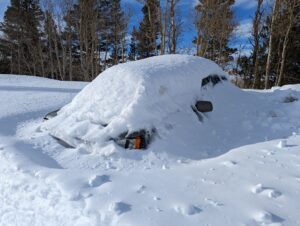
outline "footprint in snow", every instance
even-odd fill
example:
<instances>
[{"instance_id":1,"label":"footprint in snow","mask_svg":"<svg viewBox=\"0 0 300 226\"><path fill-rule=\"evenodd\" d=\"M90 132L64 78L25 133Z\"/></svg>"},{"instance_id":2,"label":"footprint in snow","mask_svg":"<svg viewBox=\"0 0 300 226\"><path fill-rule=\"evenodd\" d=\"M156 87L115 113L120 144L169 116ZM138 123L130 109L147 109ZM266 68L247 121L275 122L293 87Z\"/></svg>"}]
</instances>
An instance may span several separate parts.
<instances>
[{"instance_id":1,"label":"footprint in snow","mask_svg":"<svg viewBox=\"0 0 300 226\"><path fill-rule=\"evenodd\" d=\"M156 196L155 197L154 195L153 200L158 201L162 200L161 199L160 197Z\"/></svg>"},{"instance_id":2,"label":"footprint in snow","mask_svg":"<svg viewBox=\"0 0 300 226\"><path fill-rule=\"evenodd\" d=\"M143 193L144 193L145 189L146 191L146 186L143 185L139 186L137 190L135 191L140 194Z\"/></svg>"},{"instance_id":3,"label":"footprint in snow","mask_svg":"<svg viewBox=\"0 0 300 226\"><path fill-rule=\"evenodd\" d=\"M203 183L215 185L219 183L218 182L204 178L201 178L201 180Z\"/></svg>"},{"instance_id":4,"label":"footprint in snow","mask_svg":"<svg viewBox=\"0 0 300 226\"><path fill-rule=\"evenodd\" d=\"M232 167L238 164L236 163L238 162L232 161L226 161L222 162L222 166L223 165L227 167Z\"/></svg>"},{"instance_id":5,"label":"footprint in snow","mask_svg":"<svg viewBox=\"0 0 300 226\"><path fill-rule=\"evenodd\" d=\"M127 203L123 202L114 202L116 203L112 203L109 208L112 211L118 215L120 215L127 212L131 211L131 205Z\"/></svg>"},{"instance_id":6,"label":"footprint in snow","mask_svg":"<svg viewBox=\"0 0 300 226\"><path fill-rule=\"evenodd\" d=\"M262 149L261 151L265 154L269 156L276 154L272 151L270 151L266 149Z\"/></svg>"},{"instance_id":7,"label":"footprint in snow","mask_svg":"<svg viewBox=\"0 0 300 226\"><path fill-rule=\"evenodd\" d=\"M174 206L174 210L178 213L188 216L197 214L201 212L202 211L199 207L194 205L189 204L187 205L178 205Z\"/></svg>"},{"instance_id":8,"label":"footprint in snow","mask_svg":"<svg viewBox=\"0 0 300 226\"><path fill-rule=\"evenodd\" d=\"M258 184L252 188L252 192L255 194L261 194L266 196L270 198L276 198L282 195L281 192L278 191L272 188L268 187L263 187L262 184Z\"/></svg>"},{"instance_id":9,"label":"footprint in snow","mask_svg":"<svg viewBox=\"0 0 300 226\"><path fill-rule=\"evenodd\" d=\"M205 198L204 201L210 205L214 207L218 207L223 206L225 205L214 200L209 198Z\"/></svg>"},{"instance_id":10,"label":"footprint in snow","mask_svg":"<svg viewBox=\"0 0 300 226\"><path fill-rule=\"evenodd\" d=\"M90 177L89 183L88 181L90 187L98 187L105 183L110 182L111 182L110 177L111 176L105 175L97 175L93 176L91 179Z\"/></svg>"},{"instance_id":11,"label":"footprint in snow","mask_svg":"<svg viewBox=\"0 0 300 226\"><path fill-rule=\"evenodd\" d=\"M284 219L272 213L266 211L262 211L255 214L254 219L259 225L274 225L278 226L283 224L281 224L284 220Z\"/></svg>"}]
</instances>

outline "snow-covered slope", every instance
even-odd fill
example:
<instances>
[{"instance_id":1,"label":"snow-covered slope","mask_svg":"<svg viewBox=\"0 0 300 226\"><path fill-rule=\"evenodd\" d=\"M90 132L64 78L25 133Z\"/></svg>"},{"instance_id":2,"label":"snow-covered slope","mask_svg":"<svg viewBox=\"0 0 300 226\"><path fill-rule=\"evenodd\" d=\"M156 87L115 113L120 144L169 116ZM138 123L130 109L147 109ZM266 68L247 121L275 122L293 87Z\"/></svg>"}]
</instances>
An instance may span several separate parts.
<instances>
[{"instance_id":1,"label":"snow-covered slope","mask_svg":"<svg viewBox=\"0 0 300 226\"><path fill-rule=\"evenodd\" d=\"M46 113L61 107L70 102L77 92L84 87L86 83L68 82L60 82L47 79L23 76L0 75L0 225L144 225L218 225L222 226L243 225L285 225L289 226L300 225L299 211L300 207L300 85L287 86L266 91L242 91L224 82L201 91L200 96L210 100L214 103L214 112L208 113L201 124L190 108L168 118L158 127L159 135L149 150L138 152L125 150L116 146L113 142L104 144L102 148L96 146L90 147L86 144L81 144L75 149L65 149L49 136L48 131L41 130L42 118ZM192 138L198 136L198 142L190 142Z\"/></svg>"}]
</instances>

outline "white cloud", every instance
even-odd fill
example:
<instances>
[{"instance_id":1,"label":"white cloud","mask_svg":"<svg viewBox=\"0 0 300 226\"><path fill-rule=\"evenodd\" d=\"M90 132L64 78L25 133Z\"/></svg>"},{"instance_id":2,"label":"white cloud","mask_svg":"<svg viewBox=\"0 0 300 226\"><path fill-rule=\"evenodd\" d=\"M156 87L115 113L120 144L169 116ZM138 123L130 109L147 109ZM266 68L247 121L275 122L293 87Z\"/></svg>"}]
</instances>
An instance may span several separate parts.
<instances>
[{"instance_id":1,"label":"white cloud","mask_svg":"<svg viewBox=\"0 0 300 226\"><path fill-rule=\"evenodd\" d=\"M252 20L250 19L245 20L241 21L239 25L237 27L234 32L234 36L237 38L249 38L251 36L252 28L253 24L252 26Z\"/></svg>"},{"instance_id":2,"label":"white cloud","mask_svg":"<svg viewBox=\"0 0 300 226\"><path fill-rule=\"evenodd\" d=\"M200 0L194 0L193 5L193 7L197 5L198 5L199 1Z\"/></svg>"}]
</instances>

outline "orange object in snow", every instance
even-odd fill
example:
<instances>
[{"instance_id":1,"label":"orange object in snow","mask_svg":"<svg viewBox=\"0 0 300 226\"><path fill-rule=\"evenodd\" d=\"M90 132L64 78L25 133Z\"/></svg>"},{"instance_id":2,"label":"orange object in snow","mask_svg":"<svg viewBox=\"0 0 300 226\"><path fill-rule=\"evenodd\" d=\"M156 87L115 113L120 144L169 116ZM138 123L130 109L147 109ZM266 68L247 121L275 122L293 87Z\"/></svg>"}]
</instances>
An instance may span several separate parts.
<instances>
[{"instance_id":1,"label":"orange object in snow","mask_svg":"<svg viewBox=\"0 0 300 226\"><path fill-rule=\"evenodd\" d=\"M135 139L134 148L137 149L141 149L142 144L142 140L140 136L137 136Z\"/></svg>"}]
</instances>

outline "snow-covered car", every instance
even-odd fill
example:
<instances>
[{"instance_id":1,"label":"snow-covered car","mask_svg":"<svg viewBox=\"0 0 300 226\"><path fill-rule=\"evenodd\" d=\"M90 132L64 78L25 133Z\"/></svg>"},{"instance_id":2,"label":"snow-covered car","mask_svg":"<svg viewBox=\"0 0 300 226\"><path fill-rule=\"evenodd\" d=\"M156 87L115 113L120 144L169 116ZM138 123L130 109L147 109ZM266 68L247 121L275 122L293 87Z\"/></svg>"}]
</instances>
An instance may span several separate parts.
<instances>
[{"instance_id":1,"label":"snow-covered car","mask_svg":"<svg viewBox=\"0 0 300 226\"><path fill-rule=\"evenodd\" d=\"M158 140L163 138L165 134L172 130L181 130L179 134L183 132L190 133L191 139L195 139L195 122L200 126L207 116L207 112L213 111L214 97L212 91L215 87L226 83L228 87L233 87L227 80L227 74L212 61L200 57L181 55L170 55L166 56L160 56L114 66L101 73L95 80L88 85L67 105L60 110L46 116L45 119L52 119L45 122L44 126L55 139L62 141L70 147L76 147L81 144L91 147L102 147L114 143L124 148L137 149L146 149ZM185 123L184 128L178 128L178 122ZM191 129L186 131L186 126Z\"/></svg>"}]
</instances>

